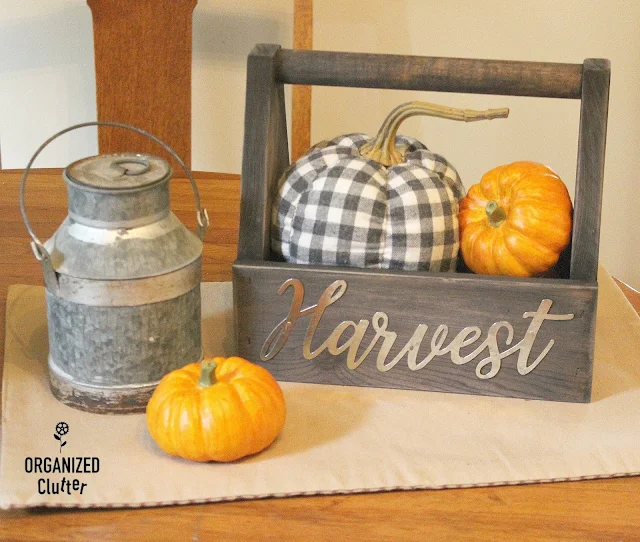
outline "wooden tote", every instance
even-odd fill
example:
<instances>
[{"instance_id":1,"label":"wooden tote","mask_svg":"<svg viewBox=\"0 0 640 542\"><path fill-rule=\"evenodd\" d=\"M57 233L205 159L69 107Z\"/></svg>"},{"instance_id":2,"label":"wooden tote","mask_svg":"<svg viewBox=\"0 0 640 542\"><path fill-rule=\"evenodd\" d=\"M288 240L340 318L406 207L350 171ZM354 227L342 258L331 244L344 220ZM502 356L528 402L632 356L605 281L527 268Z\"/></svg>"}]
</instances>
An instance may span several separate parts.
<instances>
[{"instance_id":1,"label":"wooden tote","mask_svg":"<svg viewBox=\"0 0 640 542\"><path fill-rule=\"evenodd\" d=\"M280 380L317 383L414 389L579 402L589 402L591 393L597 293L597 270L610 71L608 60L588 59L582 64L567 64L288 50L275 45L257 45L249 55L242 179L242 191L238 259L234 265L234 304L239 355L260 362ZM276 183L289 162L283 84L380 88L576 99L581 100L578 157L570 264L565 276L558 279L484 276L467 273L424 273L297 265L273 261L270 249L270 215Z\"/></svg>"}]
</instances>

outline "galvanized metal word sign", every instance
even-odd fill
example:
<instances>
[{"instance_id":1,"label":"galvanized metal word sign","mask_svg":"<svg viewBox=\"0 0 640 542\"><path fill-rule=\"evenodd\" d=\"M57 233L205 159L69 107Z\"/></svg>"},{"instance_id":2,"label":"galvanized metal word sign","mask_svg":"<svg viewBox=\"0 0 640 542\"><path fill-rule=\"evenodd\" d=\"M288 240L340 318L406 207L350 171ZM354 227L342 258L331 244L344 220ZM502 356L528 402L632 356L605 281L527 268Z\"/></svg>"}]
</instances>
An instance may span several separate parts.
<instances>
[{"instance_id":1,"label":"galvanized metal word sign","mask_svg":"<svg viewBox=\"0 0 640 542\"><path fill-rule=\"evenodd\" d=\"M258 362L280 381L349 386L390 388L581 402L590 401L594 344L588 337L594 336L597 287L566 279L518 279L456 273L405 273L261 263L259 262L234 263L234 306L238 355Z\"/></svg>"},{"instance_id":2,"label":"galvanized metal word sign","mask_svg":"<svg viewBox=\"0 0 640 542\"><path fill-rule=\"evenodd\" d=\"M574 319L574 314L550 314L553 303L551 299L542 299L535 311L525 311L521 317L530 321L522 339L513 345L514 329L511 323L505 320L493 322L482 341L482 329L476 325L465 327L455 334L446 345L450 327L445 323L439 323L432 334L428 353L421 359L417 359L430 326L420 323L404 347L389 361L389 354L396 342L398 334L390 329L390 319L384 311L375 312L370 319L345 320L338 324L324 341L314 348L313 345L318 326L328 308L343 297L348 288L346 280L336 280L327 287L320 297L317 304L303 308L304 284L298 279L287 279L277 293L282 296L288 289L293 289L293 297L288 314L272 331L264 342L260 355L263 361L270 361L283 349L299 319L309 317L302 347L302 356L307 360L313 360L326 350L334 357L346 352L346 367L354 371L364 362L377 344L381 341L376 360L376 367L379 372L387 372L406 357L408 368L412 371L422 370L436 357L448 355L454 365L462 365L476 361L475 376L484 380L494 378L500 371L503 358L518 353L516 368L520 375L528 375L543 361L555 343L554 339L549 340L540 353L531 361L531 353L539 331L545 321L564 321ZM364 350L359 354L367 331L371 325L375 334ZM476 348L464 356L461 349L477 344ZM500 345L498 337L501 330L506 330L506 336ZM477 359L484 353L484 357Z\"/></svg>"}]
</instances>

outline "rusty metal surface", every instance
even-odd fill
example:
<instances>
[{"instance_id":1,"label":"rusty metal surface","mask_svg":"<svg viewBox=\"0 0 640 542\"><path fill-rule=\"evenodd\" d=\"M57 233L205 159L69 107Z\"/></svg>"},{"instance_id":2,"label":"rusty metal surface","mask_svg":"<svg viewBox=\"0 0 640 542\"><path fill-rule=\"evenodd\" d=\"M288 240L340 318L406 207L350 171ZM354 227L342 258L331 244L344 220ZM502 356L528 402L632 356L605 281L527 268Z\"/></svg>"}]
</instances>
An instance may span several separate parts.
<instances>
[{"instance_id":1,"label":"rusty metal surface","mask_svg":"<svg viewBox=\"0 0 640 542\"><path fill-rule=\"evenodd\" d=\"M115 414L141 413L146 410L146 406L157 384L146 386L139 385L126 388L102 388L87 386L59 377L55 372L50 370L49 374L50 388L54 396L61 402L71 407L92 413Z\"/></svg>"}]
</instances>

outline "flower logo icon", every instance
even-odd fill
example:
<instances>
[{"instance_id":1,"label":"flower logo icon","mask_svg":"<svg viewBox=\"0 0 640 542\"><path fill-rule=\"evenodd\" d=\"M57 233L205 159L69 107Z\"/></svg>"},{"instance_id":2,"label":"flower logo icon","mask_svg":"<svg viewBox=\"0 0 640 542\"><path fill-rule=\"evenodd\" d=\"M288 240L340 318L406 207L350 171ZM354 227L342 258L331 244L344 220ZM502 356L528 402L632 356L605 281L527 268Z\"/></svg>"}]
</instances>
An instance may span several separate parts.
<instances>
[{"instance_id":1,"label":"flower logo icon","mask_svg":"<svg viewBox=\"0 0 640 542\"><path fill-rule=\"evenodd\" d=\"M66 441L63 441L61 438L69 432L69 425L65 422L58 422L55 429L56 433L52 436L60 442L60 447L59 451L61 452L61 448L66 445Z\"/></svg>"}]
</instances>

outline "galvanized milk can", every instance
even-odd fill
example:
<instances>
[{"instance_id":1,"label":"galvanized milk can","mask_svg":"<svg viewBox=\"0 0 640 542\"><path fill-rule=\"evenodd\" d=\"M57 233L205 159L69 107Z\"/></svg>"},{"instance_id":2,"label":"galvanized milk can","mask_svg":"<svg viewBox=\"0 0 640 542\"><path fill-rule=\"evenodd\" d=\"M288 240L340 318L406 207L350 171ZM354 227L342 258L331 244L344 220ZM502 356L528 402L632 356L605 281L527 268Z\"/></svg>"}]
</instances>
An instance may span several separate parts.
<instances>
[{"instance_id":1,"label":"galvanized milk can","mask_svg":"<svg viewBox=\"0 0 640 542\"><path fill-rule=\"evenodd\" d=\"M49 373L52 392L63 403L87 411L118 413L143 411L158 381L168 372L202 358L200 292L202 243L208 224L207 211L201 209L198 191L193 176L182 160L165 144L147 132L121 123L91 122L72 126L54 135L38 149L25 169L22 179L20 201L23 219L32 239L32 248L43 269L46 292L49 345ZM192 185L195 196L198 225L197 235L190 232L170 210L169 192L170 168L165 160L151 155L128 153L93 156L70 164L62 174L68 188L68 215L51 239L42 244L32 230L25 210L24 193L27 176L36 156L54 139L74 129L96 125L108 125L132 130L147 136L168 151L183 168Z\"/></svg>"}]
</instances>

